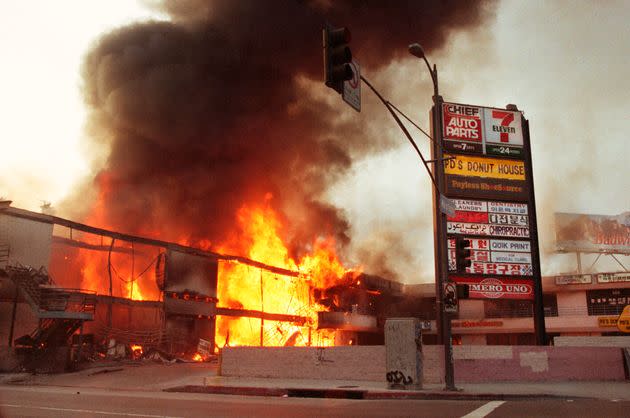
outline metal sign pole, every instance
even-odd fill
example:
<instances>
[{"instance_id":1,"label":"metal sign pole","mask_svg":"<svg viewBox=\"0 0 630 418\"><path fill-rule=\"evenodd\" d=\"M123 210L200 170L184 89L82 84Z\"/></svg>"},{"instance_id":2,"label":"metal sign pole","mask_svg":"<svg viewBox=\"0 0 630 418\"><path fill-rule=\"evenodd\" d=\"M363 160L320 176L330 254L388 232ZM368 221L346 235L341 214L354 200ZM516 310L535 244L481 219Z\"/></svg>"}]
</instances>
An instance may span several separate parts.
<instances>
[{"instance_id":1,"label":"metal sign pole","mask_svg":"<svg viewBox=\"0 0 630 418\"><path fill-rule=\"evenodd\" d=\"M433 69L434 83L434 106L432 110L433 140L433 157L436 161L435 166L435 176L438 187L434 191L434 204L435 218L437 223L435 231L436 235L435 256L436 270L436 304L438 331L438 343L442 344L444 348L445 390L456 390L454 379L454 366L450 315L445 311L444 298L444 288L448 280L448 262L447 256L448 252L447 241L446 216L439 207L444 188L444 173L443 156L441 144L442 139L441 114L443 99L439 96L436 67L434 65Z\"/></svg>"},{"instance_id":2,"label":"metal sign pole","mask_svg":"<svg viewBox=\"0 0 630 418\"><path fill-rule=\"evenodd\" d=\"M534 332L537 345L547 345L547 337L544 313L542 279L538 238L536 210L531 152L529 125L529 121L522 117L525 152L525 162L528 176L529 190L530 236L532 247L533 284L534 300Z\"/></svg>"}]
</instances>

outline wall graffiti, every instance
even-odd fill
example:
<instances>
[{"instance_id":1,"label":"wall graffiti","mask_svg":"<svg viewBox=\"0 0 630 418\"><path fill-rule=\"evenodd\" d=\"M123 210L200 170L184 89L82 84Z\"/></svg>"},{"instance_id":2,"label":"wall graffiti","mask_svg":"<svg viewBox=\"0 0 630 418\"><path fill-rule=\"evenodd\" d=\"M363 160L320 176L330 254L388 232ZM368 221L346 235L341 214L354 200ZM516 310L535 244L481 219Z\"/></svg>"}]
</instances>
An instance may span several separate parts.
<instances>
[{"instance_id":1,"label":"wall graffiti","mask_svg":"<svg viewBox=\"0 0 630 418\"><path fill-rule=\"evenodd\" d=\"M386 374L386 378L389 383L408 385L413 383L413 378L410 376L406 376L400 371L398 370L394 370L396 371L391 371Z\"/></svg>"}]
</instances>

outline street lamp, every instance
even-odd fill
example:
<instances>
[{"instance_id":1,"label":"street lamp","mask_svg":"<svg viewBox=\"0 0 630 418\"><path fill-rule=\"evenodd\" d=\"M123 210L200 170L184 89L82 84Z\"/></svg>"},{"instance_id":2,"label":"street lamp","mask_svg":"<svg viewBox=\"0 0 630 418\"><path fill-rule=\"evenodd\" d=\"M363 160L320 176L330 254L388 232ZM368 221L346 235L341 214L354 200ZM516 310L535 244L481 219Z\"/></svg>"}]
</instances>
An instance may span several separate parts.
<instances>
[{"instance_id":1,"label":"street lamp","mask_svg":"<svg viewBox=\"0 0 630 418\"><path fill-rule=\"evenodd\" d=\"M434 89L433 99L434 105L432 116L433 139L432 143L435 182L434 193L434 203L437 213L434 238L436 254L436 318L438 341L444 348L444 358L446 390L456 390L454 382L453 354L450 319L445 311L444 300L444 286L448 281L447 241L446 220L445 215L439 208L444 188L443 181L443 156L441 150L441 142L442 136L440 119L442 99L439 95L438 80L438 75L436 66L431 67L420 44L414 43L409 45L408 49L411 54L424 61L430 73Z\"/></svg>"},{"instance_id":2,"label":"street lamp","mask_svg":"<svg viewBox=\"0 0 630 418\"><path fill-rule=\"evenodd\" d=\"M435 64L432 69L426 57L423 49L421 45L417 43L414 43L409 45L408 49L411 54L423 60L427 66L428 69L431 76L434 88L434 94L433 98L434 104L439 95L438 86L438 76L437 69Z\"/></svg>"}]
</instances>

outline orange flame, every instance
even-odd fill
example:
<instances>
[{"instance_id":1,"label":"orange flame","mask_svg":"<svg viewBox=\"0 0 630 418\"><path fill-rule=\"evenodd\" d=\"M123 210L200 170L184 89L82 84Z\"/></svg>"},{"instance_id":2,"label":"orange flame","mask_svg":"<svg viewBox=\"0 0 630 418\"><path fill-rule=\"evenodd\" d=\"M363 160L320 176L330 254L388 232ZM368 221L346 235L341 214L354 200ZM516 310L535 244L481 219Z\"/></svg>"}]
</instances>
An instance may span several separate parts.
<instances>
[{"instance_id":1,"label":"orange flame","mask_svg":"<svg viewBox=\"0 0 630 418\"><path fill-rule=\"evenodd\" d=\"M313 288L327 288L360 273L345 268L336 255L334 237L320 238L312 243L313 252L297 260L293 259L281 237L284 227L280 218L271 205L272 195L268 194L261 205L243 205L237 212L239 234L229 237L220 247L208 240L197 241L195 246L225 254L237 254L265 264L300 273L296 277L275 273L235 262L220 261L219 265L217 293L220 307L258 311L270 314L279 314L295 318L294 322L245 317L217 316L216 343L219 347L226 345L266 345L327 346L334 345L334 331L317 330L317 311L329 310L312 299ZM76 248L75 259L64 258L64 263L72 264L80 274L81 287L102 294L109 294L111 289L113 296L142 300L160 300L161 293L156 284L155 269L149 267L158 253L156 247L136 245L120 240L112 241L97 235L85 234L79 240L101 249L96 251L92 248ZM100 195L86 223L106 229L116 230L107 220L105 198L111 183L105 175L98 178L101 184ZM180 237L178 242L183 245L190 245L188 237ZM154 231L143 231L150 236L160 236ZM60 269L58 277L65 276Z\"/></svg>"},{"instance_id":2,"label":"orange flame","mask_svg":"<svg viewBox=\"0 0 630 418\"><path fill-rule=\"evenodd\" d=\"M253 345L278 346L287 345L303 346L307 345L326 346L334 345L334 331L316 329L317 311L328 310L311 299L311 288L326 288L338 282L350 271L343 267L335 253L335 242L333 238L321 239L313 243L313 253L303 257L297 262L290 257L288 249L280 237L282 223L271 206L246 206L239 210L237 216L242 235L230 239L218 252L239 252L254 260L277 267L300 272L298 277L287 276L237 263L220 263L219 270L218 290L219 306L303 317L303 323L265 320L243 317L218 316L216 342L218 346Z\"/></svg>"},{"instance_id":3,"label":"orange flame","mask_svg":"<svg viewBox=\"0 0 630 418\"><path fill-rule=\"evenodd\" d=\"M78 287L105 295L110 293L114 296L128 298L136 300L159 300L160 292L156 285L154 264L160 249L155 247L117 240L93 234L70 231L69 236L63 237L70 239L74 246L72 256L66 256L51 263L51 274L64 285L71 287ZM117 230L106 219L107 208L105 196L110 193L111 181L107 175L101 174L98 179L100 187L100 192L89 217L85 220L86 224L97 226L104 229ZM80 275L71 282L67 278L76 272Z\"/></svg>"},{"instance_id":4,"label":"orange flame","mask_svg":"<svg viewBox=\"0 0 630 418\"><path fill-rule=\"evenodd\" d=\"M160 292L156 285L154 264L158 249L147 246L135 247L128 242L116 241L110 248L111 240L105 239L105 245L101 245L101 251L79 248L76 257L76 262L80 266L81 288L94 291L100 294L109 294L111 285L113 296L122 297L137 300L159 300ZM95 245L100 245L101 238L93 235L87 235L80 240Z\"/></svg>"},{"instance_id":5,"label":"orange flame","mask_svg":"<svg viewBox=\"0 0 630 418\"><path fill-rule=\"evenodd\" d=\"M143 347L140 345L135 344L131 344L130 346L133 358L136 359L141 357L143 353Z\"/></svg>"}]
</instances>

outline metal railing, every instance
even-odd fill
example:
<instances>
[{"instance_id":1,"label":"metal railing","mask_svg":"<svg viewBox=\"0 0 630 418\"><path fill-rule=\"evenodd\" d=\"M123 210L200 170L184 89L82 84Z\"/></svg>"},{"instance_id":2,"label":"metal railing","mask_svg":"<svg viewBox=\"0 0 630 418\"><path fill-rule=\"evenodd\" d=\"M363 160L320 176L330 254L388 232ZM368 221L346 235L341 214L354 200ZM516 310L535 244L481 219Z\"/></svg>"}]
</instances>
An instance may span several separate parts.
<instances>
[{"instance_id":1,"label":"metal railing","mask_svg":"<svg viewBox=\"0 0 630 418\"><path fill-rule=\"evenodd\" d=\"M25 297L33 309L40 315L52 312L70 312L94 314L96 303L96 292L82 289L57 287L49 275L45 268L35 269L17 264L18 265L6 266L6 270L10 278L19 289L24 293Z\"/></svg>"},{"instance_id":2,"label":"metal railing","mask_svg":"<svg viewBox=\"0 0 630 418\"><path fill-rule=\"evenodd\" d=\"M40 302L39 307L40 311L59 311L72 312L89 313L94 314L96 303L96 292L82 289L48 287L40 286Z\"/></svg>"},{"instance_id":3,"label":"metal railing","mask_svg":"<svg viewBox=\"0 0 630 418\"><path fill-rule=\"evenodd\" d=\"M0 241L0 268L1 268L8 262L10 253L10 248L9 244L1 240Z\"/></svg>"}]
</instances>

